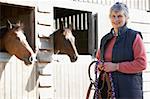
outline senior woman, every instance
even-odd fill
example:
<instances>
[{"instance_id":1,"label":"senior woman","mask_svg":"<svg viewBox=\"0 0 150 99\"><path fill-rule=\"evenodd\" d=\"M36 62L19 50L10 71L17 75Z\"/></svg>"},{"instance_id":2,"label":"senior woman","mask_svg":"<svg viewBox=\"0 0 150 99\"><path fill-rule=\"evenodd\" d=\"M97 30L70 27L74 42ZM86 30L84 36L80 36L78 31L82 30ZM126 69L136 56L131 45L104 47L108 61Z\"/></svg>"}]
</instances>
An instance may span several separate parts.
<instances>
[{"instance_id":1,"label":"senior woman","mask_svg":"<svg viewBox=\"0 0 150 99\"><path fill-rule=\"evenodd\" d=\"M110 33L108 33L101 39L101 43L100 48L97 52L96 56L98 60L102 61L104 66L104 71L111 73L114 90L116 99L143 99L142 78L142 71L147 68L146 67L147 63L146 58L146 54L143 42L141 33L132 29L130 29L126 26L129 18L129 14L127 6L123 3L117 2L111 7L110 12L110 18L112 26Z\"/></svg>"}]
</instances>

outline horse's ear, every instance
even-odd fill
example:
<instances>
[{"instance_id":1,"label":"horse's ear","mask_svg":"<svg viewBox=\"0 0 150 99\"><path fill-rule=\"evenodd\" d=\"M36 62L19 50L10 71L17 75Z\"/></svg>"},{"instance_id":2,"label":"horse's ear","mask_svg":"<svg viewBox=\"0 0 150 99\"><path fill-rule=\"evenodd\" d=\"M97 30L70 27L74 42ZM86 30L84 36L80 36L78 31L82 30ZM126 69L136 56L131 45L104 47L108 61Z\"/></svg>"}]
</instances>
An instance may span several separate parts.
<instances>
[{"instance_id":1,"label":"horse's ear","mask_svg":"<svg viewBox=\"0 0 150 99\"><path fill-rule=\"evenodd\" d=\"M64 29L64 22L62 21L60 21L60 29Z\"/></svg>"},{"instance_id":2,"label":"horse's ear","mask_svg":"<svg viewBox=\"0 0 150 99\"><path fill-rule=\"evenodd\" d=\"M16 24L16 26L23 28L24 26L24 24L20 21L19 20Z\"/></svg>"},{"instance_id":3,"label":"horse's ear","mask_svg":"<svg viewBox=\"0 0 150 99\"><path fill-rule=\"evenodd\" d=\"M13 27L13 26L9 20L8 19L6 25L8 29L12 29Z\"/></svg>"},{"instance_id":4,"label":"horse's ear","mask_svg":"<svg viewBox=\"0 0 150 99\"><path fill-rule=\"evenodd\" d=\"M21 24L21 22L19 21L15 24L18 26L22 25Z\"/></svg>"}]
</instances>

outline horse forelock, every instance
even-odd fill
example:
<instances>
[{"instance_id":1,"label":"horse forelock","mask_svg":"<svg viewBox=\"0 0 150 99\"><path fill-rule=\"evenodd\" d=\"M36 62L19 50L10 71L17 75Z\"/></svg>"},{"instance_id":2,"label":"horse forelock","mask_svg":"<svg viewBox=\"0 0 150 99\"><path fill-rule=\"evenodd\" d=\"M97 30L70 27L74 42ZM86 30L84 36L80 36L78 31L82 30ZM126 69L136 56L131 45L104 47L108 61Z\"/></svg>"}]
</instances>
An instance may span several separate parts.
<instances>
[{"instance_id":1,"label":"horse forelock","mask_svg":"<svg viewBox=\"0 0 150 99\"><path fill-rule=\"evenodd\" d=\"M70 29L66 29L63 31L63 35L64 35L66 39L73 39L74 37L71 30Z\"/></svg>"},{"instance_id":2,"label":"horse forelock","mask_svg":"<svg viewBox=\"0 0 150 99\"><path fill-rule=\"evenodd\" d=\"M14 23L12 28L8 28L8 30L9 34L7 34L13 36L14 35L20 39L20 41L22 41L26 40L26 38L24 34L24 32L22 26L15 24Z\"/></svg>"},{"instance_id":3,"label":"horse forelock","mask_svg":"<svg viewBox=\"0 0 150 99\"><path fill-rule=\"evenodd\" d=\"M18 24L14 25L12 29L15 31L21 31L19 30L23 31L23 26L17 25Z\"/></svg>"}]
</instances>

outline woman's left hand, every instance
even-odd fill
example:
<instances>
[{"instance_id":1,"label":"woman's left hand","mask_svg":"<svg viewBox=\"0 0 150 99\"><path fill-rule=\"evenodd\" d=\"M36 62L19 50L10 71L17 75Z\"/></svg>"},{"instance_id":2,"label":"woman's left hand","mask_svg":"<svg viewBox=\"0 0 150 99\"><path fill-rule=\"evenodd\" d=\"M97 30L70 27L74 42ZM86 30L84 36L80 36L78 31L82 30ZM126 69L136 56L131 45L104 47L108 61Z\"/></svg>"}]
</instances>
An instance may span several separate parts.
<instances>
[{"instance_id":1,"label":"woman's left hand","mask_svg":"<svg viewBox=\"0 0 150 99\"><path fill-rule=\"evenodd\" d=\"M119 64L117 63L108 62L104 62L104 71L109 72L117 71L119 68Z\"/></svg>"}]
</instances>

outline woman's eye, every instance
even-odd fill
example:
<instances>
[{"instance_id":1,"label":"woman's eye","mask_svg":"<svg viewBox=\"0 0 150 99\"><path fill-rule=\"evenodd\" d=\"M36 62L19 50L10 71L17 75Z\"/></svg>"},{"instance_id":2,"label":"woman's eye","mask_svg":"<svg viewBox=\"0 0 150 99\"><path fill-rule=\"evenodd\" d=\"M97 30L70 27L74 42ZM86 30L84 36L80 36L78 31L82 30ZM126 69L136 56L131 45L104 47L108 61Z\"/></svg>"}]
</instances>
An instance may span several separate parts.
<instances>
[{"instance_id":1,"label":"woman's eye","mask_svg":"<svg viewBox=\"0 0 150 99\"><path fill-rule=\"evenodd\" d=\"M112 18L115 18L117 16L113 15Z\"/></svg>"},{"instance_id":2,"label":"woman's eye","mask_svg":"<svg viewBox=\"0 0 150 99\"><path fill-rule=\"evenodd\" d=\"M112 15L112 16L110 17L114 19L118 17L114 15Z\"/></svg>"},{"instance_id":3,"label":"woman's eye","mask_svg":"<svg viewBox=\"0 0 150 99\"><path fill-rule=\"evenodd\" d=\"M121 18L122 16L123 15L119 15L118 18Z\"/></svg>"},{"instance_id":4,"label":"woman's eye","mask_svg":"<svg viewBox=\"0 0 150 99\"><path fill-rule=\"evenodd\" d=\"M117 15L119 16L112 15L111 18L116 19L117 18L118 19L124 17L121 15Z\"/></svg>"}]
</instances>

